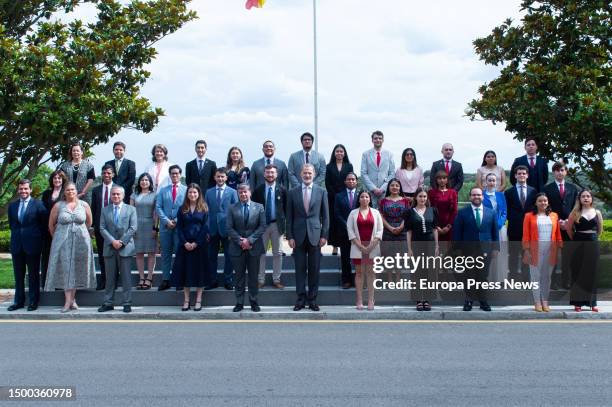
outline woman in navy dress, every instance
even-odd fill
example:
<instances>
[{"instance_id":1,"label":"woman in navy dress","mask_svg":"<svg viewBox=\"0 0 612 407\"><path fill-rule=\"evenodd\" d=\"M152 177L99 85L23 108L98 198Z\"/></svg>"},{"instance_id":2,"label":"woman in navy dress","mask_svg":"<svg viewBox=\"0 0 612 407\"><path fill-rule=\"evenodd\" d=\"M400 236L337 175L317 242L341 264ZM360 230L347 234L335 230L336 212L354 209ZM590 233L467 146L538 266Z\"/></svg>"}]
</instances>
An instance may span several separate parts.
<instances>
[{"instance_id":1,"label":"woman in navy dress","mask_svg":"<svg viewBox=\"0 0 612 407\"><path fill-rule=\"evenodd\" d=\"M177 220L177 228L179 239L179 248L173 266L171 281L173 287L184 287L184 303L181 311L188 311L190 307L190 287L196 287L196 298L194 311L201 311L202 295L208 261L207 251L208 229L207 223L208 219L208 208L203 199L199 185L192 183L188 187L184 203L178 213Z\"/></svg>"},{"instance_id":2,"label":"woman in navy dress","mask_svg":"<svg viewBox=\"0 0 612 407\"><path fill-rule=\"evenodd\" d=\"M249 181L250 175L250 169L245 165L243 155L241 149L235 146L230 148L228 153L226 166L227 174L227 185L233 189L237 190L238 185L250 182Z\"/></svg>"}]
</instances>

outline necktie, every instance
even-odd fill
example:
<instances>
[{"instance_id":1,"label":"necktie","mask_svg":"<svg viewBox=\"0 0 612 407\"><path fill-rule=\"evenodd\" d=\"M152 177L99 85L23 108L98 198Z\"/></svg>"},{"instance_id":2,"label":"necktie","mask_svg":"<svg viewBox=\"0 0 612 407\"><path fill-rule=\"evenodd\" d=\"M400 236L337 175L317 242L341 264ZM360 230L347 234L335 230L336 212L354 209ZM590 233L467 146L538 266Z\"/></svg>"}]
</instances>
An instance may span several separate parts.
<instances>
[{"instance_id":1,"label":"necktie","mask_svg":"<svg viewBox=\"0 0 612 407\"><path fill-rule=\"evenodd\" d=\"M119 208L116 204L114 207L114 223L117 224L118 224L119 218Z\"/></svg>"},{"instance_id":2,"label":"necktie","mask_svg":"<svg viewBox=\"0 0 612 407\"><path fill-rule=\"evenodd\" d=\"M202 171L203 166L203 162L202 160L198 160L198 167L200 174Z\"/></svg>"},{"instance_id":3,"label":"necktie","mask_svg":"<svg viewBox=\"0 0 612 407\"><path fill-rule=\"evenodd\" d=\"M354 193L351 189L351 191L349 191L349 207L352 208L353 208L354 200Z\"/></svg>"},{"instance_id":4,"label":"necktie","mask_svg":"<svg viewBox=\"0 0 612 407\"><path fill-rule=\"evenodd\" d=\"M266 165L270 165L271 164L271 160L268 158L266 161Z\"/></svg>"},{"instance_id":5,"label":"necktie","mask_svg":"<svg viewBox=\"0 0 612 407\"><path fill-rule=\"evenodd\" d=\"M265 214L266 218L266 223L270 225L272 218L272 187L269 187L268 190L266 200Z\"/></svg>"},{"instance_id":6,"label":"necktie","mask_svg":"<svg viewBox=\"0 0 612 407\"><path fill-rule=\"evenodd\" d=\"M21 204L20 209L18 215L18 219L21 224L22 224L25 213L26 206L26 202L25 200L21 200Z\"/></svg>"},{"instance_id":7,"label":"necktie","mask_svg":"<svg viewBox=\"0 0 612 407\"><path fill-rule=\"evenodd\" d=\"M450 172L450 164L448 160L446 160L445 165L445 171L448 176Z\"/></svg>"},{"instance_id":8,"label":"necktie","mask_svg":"<svg viewBox=\"0 0 612 407\"><path fill-rule=\"evenodd\" d=\"M248 223L249 217L249 212L248 205L249 204L245 203L243 205L243 217L245 225Z\"/></svg>"},{"instance_id":9,"label":"necktie","mask_svg":"<svg viewBox=\"0 0 612 407\"><path fill-rule=\"evenodd\" d=\"M108 186L104 186L104 190L105 190L104 194L103 207L104 207L108 206L109 202L108 190Z\"/></svg>"},{"instance_id":10,"label":"necktie","mask_svg":"<svg viewBox=\"0 0 612 407\"><path fill-rule=\"evenodd\" d=\"M529 157L530 161L530 167L533 168L535 167L535 161L534 157Z\"/></svg>"},{"instance_id":11,"label":"necktie","mask_svg":"<svg viewBox=\"0 0 612 407\"><path fill-rule=\"evenodd\" d=\"M217 207L220 208L221 204L221 192L222 190L219 186L217 189L216 199L217 203Z\"/></svg>"},{"instance_id":12,"label":"necktie","mask_svg":"<svg viewBox=\"0 0 612 407\"><path fill-rule=\"evenodd\" d=\"M520 187L520 196L521 206L524 208L526 200L525 192L524 188L525 188L522 184Z\"/></svg>"},{"instance_id":13,"label":"necktie","mask_svg":"<svg viewBox=\"0 0 612 407\"><path fill-rule=\"evenodd\" d=\"M120 160L116 160L115 174L118 174L119 172L119 171L121 164Z\"/></svg>"},{"instance_id":14,"label":"necktie","mask_svg":"<svg viewBox=\"0 0 612 407\"><path fill-rule=\"evenodd\" d=\"M564 184L562 183L560 184L559 185L559 192L562 199L564 198L564 192L565 194L564 188Z\"/></svg>"},{"instance_id":15,"label":"necktie","mask_svg":"<svg viewBox=\"0 0 612 407\"><path fill-rule=\"evenodd\" d=\"M377 152L377 154L376 163L378 167L380 166L381 158L380 152Z\"/></svg>"},{"instance_id":16,"label":"necktie","mask_svg":"<svg viewBox=\"0 0 612 407\"><path fill-rule=\"evenodd\" d=\"M306 152L305 157L305 162L308 163L309 163L309 152Z\"/></svg>"},{"instance_id":17,"label":"necktie","mask_svg":"<svg viewBox=\"0 0 612 407\"><path fill-rule=\"evenodd\" d=\"M175 202L177 195L177 185L175 184L173 184L172 189L172 199L173 203Z\"/></svg>"},{"instance_id":18,"label":"necktie","mask_svg":"<svg viewBox=\"0 0 612 407\"><path fill-rule=\"evenodd\" d=\"M308 214L309 210L310 198L309 193L309 189L308 187L304 187L303 195L304 207L306 214Z\"/></svg>"},{"instance_id":19,"label":"necktie","mask_svg":"<svg viewBox=\"0 0 612 407\"><path fill-rule=\"evenodd\" d=\"M475 208L476 213L475 218L476 216L476 223L478 228L480 228L481 224L480 208Z\"/></svg>"}]
</instances>

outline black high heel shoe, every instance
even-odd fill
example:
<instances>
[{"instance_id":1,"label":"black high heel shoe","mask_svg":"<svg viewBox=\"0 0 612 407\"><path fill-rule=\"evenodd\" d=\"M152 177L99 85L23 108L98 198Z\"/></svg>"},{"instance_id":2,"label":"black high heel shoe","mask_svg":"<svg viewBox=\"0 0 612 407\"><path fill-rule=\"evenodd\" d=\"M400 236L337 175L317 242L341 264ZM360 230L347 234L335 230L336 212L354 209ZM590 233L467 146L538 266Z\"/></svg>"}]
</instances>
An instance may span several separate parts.
<instances>
[{"instance_id":1,"label":"black high heel shoe","mask_svg":"<svg viewBox=\"0 0 612 407\"><path fill-rule=\"evenodd\" d=\"M184 307L180 309L183 311L187 311L190 310L191 307L189 302L184 302L183 306ZM185 304L187 304L187 307L185 307Z\"/></svg>"}]
</instances>

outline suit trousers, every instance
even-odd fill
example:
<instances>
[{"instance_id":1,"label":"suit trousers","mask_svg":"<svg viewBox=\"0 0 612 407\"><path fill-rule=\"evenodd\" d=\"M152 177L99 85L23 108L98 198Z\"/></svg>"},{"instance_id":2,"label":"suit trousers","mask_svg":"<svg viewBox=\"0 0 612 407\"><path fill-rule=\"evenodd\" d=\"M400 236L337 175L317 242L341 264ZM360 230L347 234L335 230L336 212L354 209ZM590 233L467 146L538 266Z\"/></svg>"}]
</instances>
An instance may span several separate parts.
<instances>
[{"instance_id":1,"label":"suit trousers","mask_svg":"<svg viewBox=\"0 0 612 407\"><path fill-rule=\"evenodd\" d=\"M236 304L244 304L245 283L248 271L248 290L249 300L252 305L257 303L258 286L257 283L259 263L260 256L253 256L247 251L243 251L240 256L232 256L232 263L235 273L235 286Z\"/></svg>"},{"instance_id":2,"label":"suit trousers","mask_svg":"<svg viewBox=\"0 0 612 407\"><path fill-rule=\"evenodd\" d=\"M309 303L316 303L316 299L318 294L320 268L321 250L319 245L311 245L307 235L302 243L296 245L293 254L295 262L295 274L296 282L297 304L305 305L306 299ZM306 281L308 281L308 293L306 293Z\"/></svg>"},{"instance_id":3,"label":"suit trousers","mask_svg":"<svg viewBox=\"0 0 612 407\"><path fill-rule=\"evenodd\" d=\"M350 259L351 242L347 239L343 240L340 246L341 262L341 283L344 284L348 283L349 284L354 285L354 276L352 272L351 257Z\"/></svg>"},{"instance_id":4,"label":"suit trousers","mask_svg":"<svg viewBox=\"0 0 612 407\"><path fill-rule=\"evenodd\" d=\"M100 283L105 286L106 278L106 273L105 262L103 254L104 238L100 233L96 231L95 234L96 246L98 257L100 272ZM46 277L46 270L45 275Z\"/></svg>"},{"instance_id":5,"label":"suit trousers","mask_svg":"<svg viewBox=\"0 0 612 407\"><path fill-rule=\"evenodd\" d=\"M15 289L14 304L20 305L24 305L25 301L25 282L26 268L27 266L28 278L28 287L29 305L38 304L40 296L40 253L33 255L28 255L22 250L16 253L11 253L12 257L15 283Z\"/></svg>"},{"instance_id":6,"label":"suit trousers","mask_svg":"<svg viewBox=\"0 0 612 407\"><path fill-rule=\"evenodd\" d=\"M477 282L488 282L488 275L490 264L491 254L489 253L484 259L484 267L482 268L475 267L467 269L462 273L456 273L458 279L464 283L464 290L467 301L478 301L481 303L487 301L486 290L475 286L468 287L468 280L474 280ZM473 256L471 257L483 256L483 253L468 253L464 256Z\"/></svg>"},{"instance_id":7,"label":"suit trousers","mask_svg":"<svg viewBox=\"0 0 612 407\"><path fill-rule=\"evenodd\" d=\"M118 251L113 250L113 255L105 257L107 269L106 282L104 298L104 305L113 305L116 282L118 275L120 275L122 287L123 297L122 305L131 305L131 291L132 287L131 274L131 268L133 260L133 257L123 257L119 255Z\"/></svg>"},{"instance_id":8,"label":"suit trousers","mask_svg":"<svg viewBox=\"0 0 612 407\"><path fill-rule=\"evenodd\" d=\"M233 285L233 271L231 257L227 254L229 245L229 239L216 234L216 235L210 237L208 248L209 252L209 265L205 281L206 286L212 286L218 279L217 267L218 269L218 258L220 247L222 244L224 252L224 265L223 282L218 281L219 284L226 284Z\"/></svg>"},{"instance_id":9,"label":"suit trousers","mask_svg":"<svg viewBox=\"0 0 612 407\"><path fill-rule=\"evenodd\" d=\"M516 279L520 277L520 280L526 282L530 281L529 271L529 267L522 262L522 255L523 251L522 246L522 242L518 241L508 241L508 268L509 272L507 277Z\"/></svg>"},{"instance_id":10,"label":"suit trousers","mask_svg":"<svg viewBox=\"0 0 612 407\"><path fill-rule=\"evenodd\" d=\"M175 227L175 229L164 229L160 231L160 243L161 253L163 280L170 280L171 271L172 267L173 255L178 252L179 241L178 236L178 232Z\"/></svg>"},{"instance_id":11,"label":"suit trousers","mask_svg":"<svg viewBox=\"0 0 612 407\"><path fill-rule=\"evenodd\" d=\"M273 266L273 282L280 282L282 265L282 254L280 249L281 235L275 222L268 224L262 238L264 249L267 249L270 240L272 244ZM258 279L259 283L265 283L266 257L266 252L260 258Z\"/></svg>"}]
</instances>

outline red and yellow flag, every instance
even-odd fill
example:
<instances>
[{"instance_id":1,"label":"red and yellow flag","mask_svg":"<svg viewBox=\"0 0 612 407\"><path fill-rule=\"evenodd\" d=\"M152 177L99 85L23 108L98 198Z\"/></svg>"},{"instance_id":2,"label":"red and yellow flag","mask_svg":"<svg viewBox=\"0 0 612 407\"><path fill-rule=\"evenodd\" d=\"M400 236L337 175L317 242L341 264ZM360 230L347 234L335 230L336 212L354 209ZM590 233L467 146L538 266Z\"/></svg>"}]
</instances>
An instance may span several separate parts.
<instances>
[{"instance_id":1,"label":"red and yellow flag","mask_svg":"<svg viewBox=\"0 0 612 407\"><path fill-rule=\"evenodd\" d=\"M252 7L261 8L262 8L265 2L265 0L247 0L245 5L246 9L251 9Z\"/></svg>"}]
</instances>

